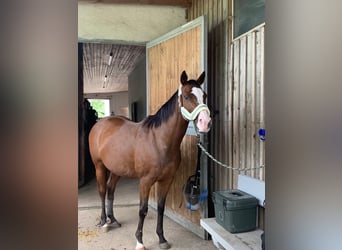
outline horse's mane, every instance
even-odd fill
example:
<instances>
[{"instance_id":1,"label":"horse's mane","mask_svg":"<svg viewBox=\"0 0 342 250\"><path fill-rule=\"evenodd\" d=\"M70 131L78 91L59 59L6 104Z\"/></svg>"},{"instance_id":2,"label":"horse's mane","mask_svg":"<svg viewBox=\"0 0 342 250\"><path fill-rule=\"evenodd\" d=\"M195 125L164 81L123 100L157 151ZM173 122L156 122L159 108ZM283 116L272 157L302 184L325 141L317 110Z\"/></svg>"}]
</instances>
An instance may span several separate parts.
<instances>
[{"instance_id":1,"label":"horse's mane","mask_svg":"<svg viewBox=\"0 0 342 250\"><path fill-rule=\"evenodd\" d=\"M178 100L177 95L178 92L176 91L170 99L165 103L162 106L154 115L151 115L145 118L145 120L143 122L143 126L149 128L153 128L153 127L157 128L157 127L161 126L161 124L167 121L171 115L175 112L175 108L177 100Z\"/></svg>"}]
</instances>

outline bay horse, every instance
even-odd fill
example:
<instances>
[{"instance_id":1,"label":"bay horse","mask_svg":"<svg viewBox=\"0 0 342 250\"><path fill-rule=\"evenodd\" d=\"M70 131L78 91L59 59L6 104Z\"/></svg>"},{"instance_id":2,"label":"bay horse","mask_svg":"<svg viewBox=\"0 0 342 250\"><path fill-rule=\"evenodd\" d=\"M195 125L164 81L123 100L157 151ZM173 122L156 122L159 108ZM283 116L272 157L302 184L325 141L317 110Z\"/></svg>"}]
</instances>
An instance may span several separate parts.
<instances>
[{"instance_id":1,"label":"bay horse","mask_svg":"<svg viewBox=\"0 0 342 250\"><path fill-rule=\"evenodd\" d=\"M135 234L137 241L136 249L145 249L143 243L143 224L148 211L148 202L150 190L153 184L157 182L157 210L158 214L156 232L159 238L159 247L166 250L171 247L164 237L163 228L163 220L166 197L177 170L181 161L180 145L187 129L189 121L194 120L198 131L204 133L209 132L211 120L210 112L206 104L206 93L200 88L205 78L205 71L195 80L189 80L185 70L181 75L179 88L165 104L153 115L149 116L140 122L136 123L122 116L114 116L101 119L92 128L89 135L89 144L91 156L95 166L97 183L102 206L101 219L98 226L107 226L107 215L111 223L116 223L121 226L114 216L113 209L114 193L116 185L120 177L139 178L140 205L139 210L139 223ZM105 208L105 199L107 191L107 214Z\"/></svg>"}]
</instances>

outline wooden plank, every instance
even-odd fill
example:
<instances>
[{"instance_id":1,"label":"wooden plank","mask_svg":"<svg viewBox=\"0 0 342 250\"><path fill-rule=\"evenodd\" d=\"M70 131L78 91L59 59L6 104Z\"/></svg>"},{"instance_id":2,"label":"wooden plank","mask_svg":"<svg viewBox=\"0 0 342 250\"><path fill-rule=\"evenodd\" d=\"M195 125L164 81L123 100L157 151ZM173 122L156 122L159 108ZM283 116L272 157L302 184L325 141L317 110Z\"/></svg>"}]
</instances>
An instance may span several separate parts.
<instances>
[{"instance_id":1,"label":"wooden plank","mask_svg":"<svg viewBox=\"0 0 342 250\"><path fill-rule=\"evenodd\" d=\"M260 31L255 32L255 39L256 39L255 43L256 45L255 53L255 79L256 77L255 84L255 106L256 112L255 116L256 128L255 151L255 166L259 166L260 152L260 150L261 142L259 138L258 131L260 127L260 95L261 91L260 86L261 85L260 78L262 64L261 61L260 39L261 39ZM260 170L256 170L255 177L255 178L259 178L259 176Z\"/></svg>"},{"instance_id":2,"label":"wooden plank","mask_svg":"<svg viewBox=\"0 0 342 250\"><path fill-rule=\"evenodd\" d=\"M232 15L232 1L226 1L225 4L225 8L227 8L227 15L226 20L227 26L226 30L227 34L227 44L229 44L229 55L227 64L228 66L228 137L229 145L228 143L229 151L229 165L234 165L233 156L233 101L233 94L234 88L233 84L234 76L233 78L234 70L234 46L232 42L232 22L231 18L228 17ZM233 189L233 171L229 169L229 189Z\"/></svg>"},{"instance_id":3,"label":"wooden plank","mask_svg":"<svg viewBox=\"0 0 342 250\"><path fill-rule=\"evenodd\" d=\"M234 52L233 50L234 46L232 43L230 46L228 64L228 91L227 89L228 95L228 139L227 137L228 143L228 149L229 147L228 155L229 159L228 163L231 167L234 163L233 158L233 143L234 139L233 134L233 127L234 129L233 122L233 93L234 89L233 82L233 64L233 58ZM229 183L228 187L229 189L233 189L233 172L234 171L230 170L228 171L229 175Z\"/></svg>"},{"instance_id":4,"label":"wooden plank","mask_svg":"<svg viewBox=\"0 0 342 250\"><path fill-rule=\"evenodd\" d=\"M233 60L234 58L233 65L234 68L233 73L233 166L235 167L240 166L240 135L239 137L240 133L239 127L240 119L239 111L240 107L240 41L238 40L234 42L234 55ZM233 188L236 188L237 184L237 174L235 171L233 174Z\"/></svg>"},{"instance_id":5,"label":"wooden plank","mask_svg":"<svg viewBox=\"0 0 342 250\"><path fill-rule=\"evenodd\" d=\"M262 46L261 36L261 32L259 31L257 32L256 33L256 106L257 114L256 112L257 132L261 127L261 121L260 110L262 109L261 92L263 91L261 88L262 85L261 80L261 72L263 65L261 60L262 60L261 54L262 52L261 48L263 45ZM259 135L257 135L256 147L255 152L256 150L256 163L255 161L256 166L259 166L260 164L261 151L264 143L259 139ZM256 178L260 178L259 174L261 170L258 170L258 172Z\"/></svg>"},{"instance_id":6,"label":"wooden plank","mask_svg":"<svg viewBox=\"0 0 342 250\"><path fill-rule=\"evenodd\" d=\"M240 74L239 89L240 93L239 112L239 128L240 132L239 134L240 138L239 143L240 152L239 159L239 167L245 167L246 165L246 156L245 152L246 148L246 80L247 76L246 67L247 45L247 41L246 37L242 37L240 41ZM245 171L241 173L244 174Z\"/></svg>"},{"instance_id":7,"label":"wooden plank","mask_svg":"<svg viewBox=\"0 0 342 250\"><path fill-rule=\"evenodd\" d=\"M218 249L222 249L222 247L227 250L261 250L261 235L263 231L259 229L253 231L241 233L237 233L233 234L224 229L222 226L217 223L215 218L209 218L205 219L201 219L201 225L212 237L214 243L218 243L222 246L217 245Z\"/></svg>"},{"instance_id":8,"label":"wooden plank","mask_svg":"<svg viewBox=\"0 0 342 250\"><path fill-rule=\"evenodd\" d=\"M230 99L229 98L228 68L228 62L230 54L229 49L229 45L227 33L228 29L228 24L227 20L228 14L228 2L221 0L220 3L221 19L220 23L221 25L220 29L221 45L220 51L218 53L222 55L221 65L222 71L222 88L221 92L223 93L223 100L220 108L223 112L223 126L222 130L223 134L219 137L222 137L224 142L222 149L222 158L225 163L229 164L230 157L229 126L229 114L230 112L228 108ZM231 182L230 177L230 171L224 167L222 174L225 178L224 177L223 189L229 189L230 183Z\"/></svg>"},{"instance_id":9,"label":"wooden plank","mask_svg":"<svg viewBox=\"0 0 342 250\"><path fill-rule=\"evenodd\" d=\"M228 50L228 46L226 36L222 36L225 31L225 21L224 23L225 15L224 17L225 11L223 7L223 1L221 0L219 2L219 8L220 18L219 23L220 25L218 29L219 33L220 43L219 51L218 49L217 53L222 56L220 58L220 67L221 79L219 82L220 85L221 101L219 105L221 112L222 121L220 138L222 138L222 147L220 147L220 158L224 163L228 163L229 158L228 151L229 151L228 144L228 111L227 109L228 105L227 100L228 92L227 87L228 89L228 82L227 84L228 79L227 74L228 69L227 66ZM229 172L226 168L222 168L222 189L228 189L229 185Z\"/></svg>"},{"instance_id":10,"label":"wooden plank","mask_svg":"<svg viewBox=\"0 0 342 250\"><path fill-rule=\"evenodd\" d=\"M221 15L220 10L218 4L220 0L215 0L211 2L213 3L212 12L213 21L212 26L212 31L211 33L213 37L212 44L213 49L214 47L214 62L215 60L214 69L212 75L213 80L215 84L213 91L214 99L214 108L216 112L215 119L215 137L218 140L214 140L220 143L214 143L214 153L216 157L222 161L224 161L224 156L221 151L224 149L224 138L222 129L224 125L223 113L222 104L223 94L222 89L222 78L223 66L221 61L223 52L221 48L221 42L220 40L221 36L220 31L221 19ZM219 183L223 184L225 181L224 170L222 167L218 167Z\"/></svg>"},{"instance_id":11,"label":"wooden plank","mask_svg":"<svg viewBox=\"0 0 342 250\"><path fill-rule=\"evenodd\" d=\"M265 111L264 113L265 108L264 87L264 27L262 27L260 31L261 35L259 36L261 37L260 42L261 46L260 47L260 54L261 58L260 61L261 65L260 78L260 84L261 82L260 89L260 103L261 101L260 108L260 126L265 129ZM260 160L259 164L264 166L265 162L265 145L266 144L262 143L260 153ZM265 180L265 169L260 169L259 178L259 179L264 180Z\"/></svg>"},{"instance_id":12,"label":"wooden plank","mask_svg":"<svg viewBox=\"0 0 342 250\"><path fill-rule=\"evenodd\" d=\"M247 125L247 135L246 142L247 140L246 151L246 167L255 167L254 157L255 159L255 34L254 32L247 35L247 82L246 95L247 101L246 99L247 105L246 109L247 115L246 113ZM252 170L247 172L249 176L255 177L255 172L256 171Z\"/></svg>"}]
</instances>

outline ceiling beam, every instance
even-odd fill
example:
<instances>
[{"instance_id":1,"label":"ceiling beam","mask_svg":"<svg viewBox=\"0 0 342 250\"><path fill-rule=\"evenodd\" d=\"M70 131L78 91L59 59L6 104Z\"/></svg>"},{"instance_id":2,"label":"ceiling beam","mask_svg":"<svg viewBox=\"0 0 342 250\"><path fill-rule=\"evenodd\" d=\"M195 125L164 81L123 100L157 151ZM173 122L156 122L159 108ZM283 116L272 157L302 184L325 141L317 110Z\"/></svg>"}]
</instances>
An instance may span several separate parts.
<instances>
[{"instance_id":1,"label":"ceiling beam","mask_svg":"<svg viewBox=\"0 0 342 250\"><path fill-rule=\"evenodd\" d=\"M192 5L192 1L194 0L79 0L77 1L84 2L102 3L119 4L133 4L152 5L157 5L172 6L189 7Z\"/></svg>"}]
</instances>

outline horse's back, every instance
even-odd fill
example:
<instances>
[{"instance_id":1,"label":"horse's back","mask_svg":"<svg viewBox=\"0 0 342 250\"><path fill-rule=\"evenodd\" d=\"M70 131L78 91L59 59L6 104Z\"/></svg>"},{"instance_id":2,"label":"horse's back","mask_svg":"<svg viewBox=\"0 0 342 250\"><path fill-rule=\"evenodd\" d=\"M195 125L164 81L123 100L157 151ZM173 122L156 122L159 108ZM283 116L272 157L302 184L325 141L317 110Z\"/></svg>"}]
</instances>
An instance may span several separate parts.
<instances>
[{"instance_id":1,"label":"horse's back","mask_svg":"<svg viewBox=\"0 0 342 250\"><path fill-rule=\"evenodd\" d=\"M129 129L124 127L130 127L131 130L134 126L133 122L126 118L122 116L112 116L110 117L103 118L96 123L92 128L89 135L89 144L91 148L91 151L96 151L96 149L100 149L102 144L107 140L113 137L118 137L122 134L122 130L126 130Z\"/></svg>"}]
</instances>

